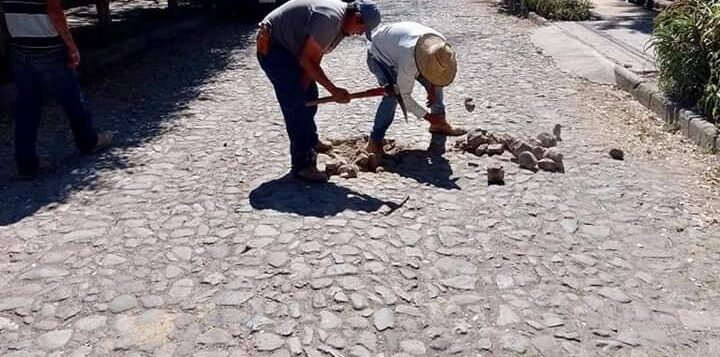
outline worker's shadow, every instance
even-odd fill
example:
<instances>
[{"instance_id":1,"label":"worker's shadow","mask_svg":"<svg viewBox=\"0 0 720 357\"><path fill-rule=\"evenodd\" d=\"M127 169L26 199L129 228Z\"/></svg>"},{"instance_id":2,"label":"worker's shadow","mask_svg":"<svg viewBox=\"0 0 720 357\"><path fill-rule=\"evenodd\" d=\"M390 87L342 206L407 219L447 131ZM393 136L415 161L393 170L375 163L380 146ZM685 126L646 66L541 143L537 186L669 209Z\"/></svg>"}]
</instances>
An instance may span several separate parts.
<instances>
[{"instance_id":1,"label":"worker's shadow","mask_svg":"<svg viewBox=\"0 0 720 357\"><path fill-rule=\"evenodd\" d=\"M248 197L252 208L262 210L267 209L306 216L322 217L333 216L341 212L348 210L367 212L375 212L385 205L392 210L399 204L385 201L331 183L321 184L309 184L293 179L289 174L281 178L266 182L253 190Z\"/></svg>"},{"instance_id":2,"label":"worker's shadow","mask_svg":"<svg viewBox=\"0 0 720 357\"><path fill-rule=\"evenodd\" d=\"M453 171L448 160L442 156L446 150L446 136L433 133L430 144L427 150L402 150L393 154L387 154L383 159L383 164L386 171L396 173L401 176L413 179L418 182L432 185L440 188L449 189L461 189L452 178Z\"/></svg>"}]
</instances>

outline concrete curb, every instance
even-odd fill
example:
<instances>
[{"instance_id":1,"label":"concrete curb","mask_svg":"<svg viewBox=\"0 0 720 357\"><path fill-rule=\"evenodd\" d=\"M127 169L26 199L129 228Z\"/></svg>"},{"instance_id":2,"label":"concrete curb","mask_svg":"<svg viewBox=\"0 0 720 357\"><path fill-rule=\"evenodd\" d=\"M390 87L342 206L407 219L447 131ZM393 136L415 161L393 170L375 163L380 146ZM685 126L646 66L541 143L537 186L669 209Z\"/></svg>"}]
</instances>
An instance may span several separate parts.
<instances>
[{"instance_id":1,"label":"concrete curb","mask_svg":"<svg viewBox=\"0 0 720 357\"><path fill-rule=\"evenodd\" d=\"M697 145L713 153L720 151L720 129L714 124L710 122L703 116L693 111L683 107L678 103L668 100L656 85L646 80L622 66L616 64L614 68L616 86L632 95L636 100L656 114L666 123L673 126L678 125L685 136ZM550 25L549 21L536 13L531 12L527 19L540 26Z\"/></svg>"},{"instance_id":2,"label":"concrete curb","mask_svg":"<svg viewBox=\"0 0 720 357\"><path fill-rule=\"evenodd\" d=\"M532 22L539 26L543 26L548 25L549 21L549 20L534 12L529 12L528 15L528 19Z\"/></svg>"},{"instance_id":3,"label":"concrete curb","mask_svg":"<svg viewBox=\"0 0 720 357\"><path fill-rule=\"evenodd\" d=\"M684 108L678 103L668 100L655 84L646 81L622 66L616 65L615 69L616 85L621 89L629 93L638 101L653 112L665 122L670 125L679 125L682 132L687 137L695 144L714 153L720 149L720 132L717 126L709 121L703 116L691 110Z\"/></svg>"}]
</instances>

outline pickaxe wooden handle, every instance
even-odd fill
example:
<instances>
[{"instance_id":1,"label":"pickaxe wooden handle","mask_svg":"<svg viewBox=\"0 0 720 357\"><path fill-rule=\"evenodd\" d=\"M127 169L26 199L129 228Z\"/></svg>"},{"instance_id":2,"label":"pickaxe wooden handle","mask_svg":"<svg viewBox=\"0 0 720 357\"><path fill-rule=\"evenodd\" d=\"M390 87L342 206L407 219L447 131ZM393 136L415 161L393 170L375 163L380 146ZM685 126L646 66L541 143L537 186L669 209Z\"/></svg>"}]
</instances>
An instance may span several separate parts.
<instances>
[{"instance_id":1,"label":"pickaxe wooden handle","mask_svg":"<svg viewBox=\"0 0 720 357\"><path fill-rule=\"evenodd\" d=\"M379 87L359 92L351 93L350 96L351 99L356 99L361 98L381 96L385 95L387 90L386 87ZM328 97L323 97L313 101L307 102L306 105L308 107L316 106L320 104L334 102L333 96L326 96Z\"/></svg>"}]
</instances>

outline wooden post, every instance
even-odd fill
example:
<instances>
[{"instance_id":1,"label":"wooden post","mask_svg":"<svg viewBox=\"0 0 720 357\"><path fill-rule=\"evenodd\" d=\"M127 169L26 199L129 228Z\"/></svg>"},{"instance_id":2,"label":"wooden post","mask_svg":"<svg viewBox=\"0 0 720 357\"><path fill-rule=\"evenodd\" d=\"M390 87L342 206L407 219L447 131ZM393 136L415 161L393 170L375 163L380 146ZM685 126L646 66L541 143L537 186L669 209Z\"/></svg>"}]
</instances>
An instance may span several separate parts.
<instances>
[{"instance_id":1,"label":"wooden post","mask_svg":"<svg viewBox=\"0 0 720 357\"><path fill-rule=\"evenodd\" d=\"M98 17L98 24L102 31L106 31L110 28L111 22L111 15L109 5L111 0L96 0L96 6Z\"/></svg>"}]
</instances>

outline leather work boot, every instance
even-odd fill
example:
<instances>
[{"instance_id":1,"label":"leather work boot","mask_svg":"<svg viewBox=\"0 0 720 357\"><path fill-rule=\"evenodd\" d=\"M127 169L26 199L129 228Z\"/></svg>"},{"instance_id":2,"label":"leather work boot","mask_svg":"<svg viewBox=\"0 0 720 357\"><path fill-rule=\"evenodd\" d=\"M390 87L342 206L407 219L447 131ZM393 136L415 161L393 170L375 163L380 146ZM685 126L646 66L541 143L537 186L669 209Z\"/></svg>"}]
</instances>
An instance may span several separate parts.
<instances>
[{"instance_id":1,"label":"leather work boot","mask_svg":"<svg viewBox=\"0 0 720 357\"><path fill-rule=\"evenodd\" d=\"M325 173L320 171L313 165L299 170L294 172L293 175L296 178L307 182L314 183L323 183L328 182L329 178Z\"/></svg>"},{"instance_id":2,"label":"leather work boot","mask_svg":"<svg viewBox=\"0 0 720 357\"><path fill-rule=\"evenodd\" d=\"M318 140L318 142L314 150L318 153L326 153L332 150L332 144L329 142L321 140Z\"/></svg>"},{"instance_id":3,"label":"leather work boot","mask_svg":"<svg viewBox=\"0 0 720 357\"><path fill-rule=\"evenodd\" d=\"M367 152L370 153L377 155L378 157L382 157L384 154L384 150L382 142L372 141L374 140L369 140L366 149Z\"/></svg>"},{"instance_id":4,"label":"leather work boot","mask_svg":"<svg viewBox=\"0 0 720 357\"><path fill-rule=\"evenodd\" d=\"M440 134L448 136L459 136L464 135L468 132L464 129L460 128L453 128L447 121L444 116L439 116L435 119L427 120L431 123L429 130L432 133Z\"/></svg>"},{"instance_id":5,"label":"leather work boot","mask_svg":"<svg viewBox=\"0 0 720 357\"><path fill-rule=\"evenodd\" d=\"M112 132L106 131L108 132L103 132L98 134L98 137L97 142L95 146L92 150L92 153L96 153L101 151L110 147L112 143L113 136Z\"/></svg>"}]
</instances>

